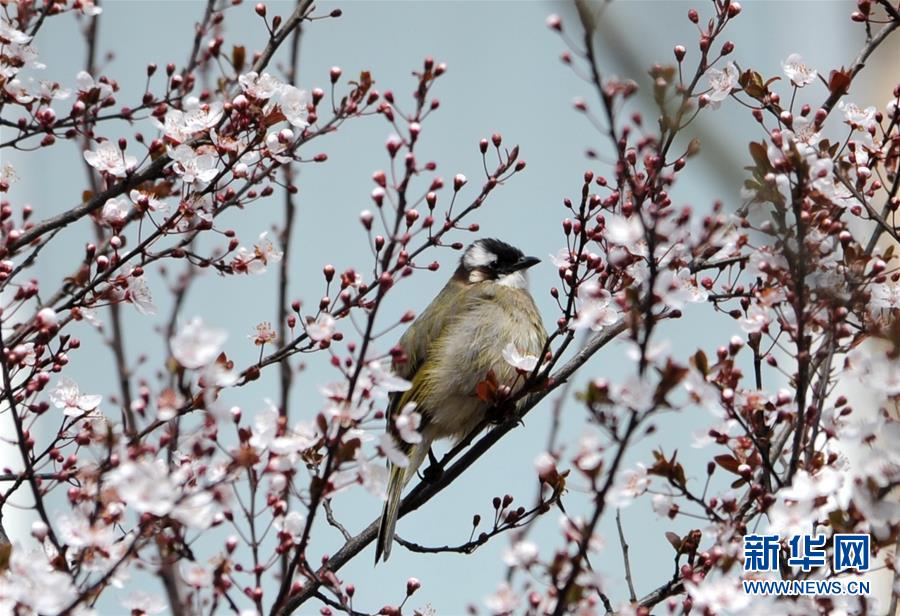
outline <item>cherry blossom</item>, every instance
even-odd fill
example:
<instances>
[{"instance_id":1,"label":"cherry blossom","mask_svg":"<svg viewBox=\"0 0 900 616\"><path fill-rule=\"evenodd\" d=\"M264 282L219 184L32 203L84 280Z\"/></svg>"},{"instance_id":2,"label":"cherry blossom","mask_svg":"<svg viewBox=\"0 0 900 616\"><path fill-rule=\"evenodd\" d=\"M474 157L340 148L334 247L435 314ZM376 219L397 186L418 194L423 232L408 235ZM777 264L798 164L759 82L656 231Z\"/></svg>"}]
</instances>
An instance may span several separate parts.
<instances>
[{"instance_id":1,"label":"cherry blossom","mask_svg":"<svg viewBox=\"0 0 900 616\"><path fill-rule=\"evenodd\" d=\"M511 548L504 552L503 559L507 566L514 567L522 567L527 568L536 562L539 554L538 546L530 541L518 541Z\"/></svg>"},{"instance_id":2,"label":"cherry blossom","mask_svg":"<svg viewBox=\"0 0 900 616\"><path fill-rule=\"evenodd\" d=\"M104 205L101 212L101 216L106 223L115 227L120 227L126 220L132 208L130 203L123 197L117 197L108 200Z\"/></svg>"},{"instance_id":3,"label":"cherry blossom","mask_svg":"<svg viewBox=\"0 0 900 616\"><path fill-rule=\"evenodd\" d=\"M883 283L871 285L870 289L871 295L871 305L873 308L894 309L900 308L900 281L889 279Z\"/></svg>"},{"instance_id":4,"label":"cherry blossom","mask_svg":"<svg viewBox=\"0 0 900 616\"><path fill-rule=\"evenodd\" d=\"M647 468L642 464L638 462L636 469L624 471L617 479L615 483L607 494L606 499L609 504L616 507L625 507L629 505L638 497L647 491L650 484L650 479L647 473Z\"/></svg>"},{"instance_id":5,"label":"cherry blossom","mask_svg":"<svg viewBox=\"0 0 900 616\"><path fill-rule=\"evenodd\" d=\"M773 319L773 313L765 307L759 304L752 304L747 311L747 316L740 320L740 325L743 330L748 333L757 333L763 330Z\"/></svg>"},{"instance_id":6,"label":"cherry blossom","mask_svg":"<svg viewBox=\"0 0 900 616\"><path fill-rule=\"evenodd\" d=\"M404 406L394 420L394 423L400 437L405 442L411 444L422 442L422 436L419 432L419 428L421 423L421 414L415 411L416 403L409 403Z\"/></svg>"},{"instance_id":7,"label":"cherry blossom","mask_svg":"<svg viewBox=\"0 0 900 616\"><path fill-rule=\"evenodd\" d=\"M182 580L190 586L197 589L209 587L213 581L213 575L209 570L197 563L186 561L182 561L179 567L179 572Z\"/></svg>"},{"instance_id":8,"label":"cherry blossom","mask_svg":"<svg viewBox=\"0 0 900 616\"><path fill-rule=\"evenodd\" d=\"M712 614L739 613L750 606L752 597L741 590L738 579L723 577L712 578L708 576L699 583L691 581L685 581L685 588L694 602L694 608L701 613L705 611Z\"/></svg>"},{"instance_id":9,"label":"cherry blossom","mask_svg":"<svg viewBox=\"0 0 900 616\"><path fill-rule=\"evenodd\" d=\"M261 322L255 326L254 333L253 333L247 337L253 341L255 346L261 346L273 342L277 339L277 335L270 322Z\"/></svg>"},{"instance_id":10,"label":"cherry blossom","mask_svg":"<svg viewBox=\"0 0 900 616\"><path fill-rule=\"evenodd\" d=\"M494 594L485 599L485 605L493 616L504 616L515 613L520 603L517 593L512 590L508 584L503 582Z\"/></svg>"},{"instance_id":11,"label":"cherry blossom","mask_svg":"<svg viewBox=\"0 0 900 616\"><path fill-rule=\"evenodd\" d=\"M227 331L206 326L200 317L196 317L180 328L170 340L170 345L174 358L184 367L190 369L199 369L211 363L220 352L222 346L227 338Z\"/></svg>"},{"instance_id":12,"label":"cherry blossom","mask_svg":"<svg viewBox=\"0 0 900 616\"><path fill-rule=\"evenodd\" d=\"M532 372L538 364L538 357L528 354L522 354L513 343L509 343L502 351L502 356L505 361L517 370L527 373Z\"/></svg>"},{"instance_id":13,"label":"cherry blossom","mask_svg":"<svg viewBox=\"0 0 900 616\"><path fill-rule=\"evenodd\" d=\"M191 184L196 183L207 183L213 180L218 174L216 157L210 153L203 153L200 149L196 150L187 145L182 144L173 150L169 148L169 155L175 163L174 168L184 182Z\"/></svg>"},{"instance_id":14,"label":"cherry blossom","mask_svg":"<svg viewBox=\"0 0 900 616\"><path fill-rule=\"evenodd\" d=\"M795 53L788 56L788 58L782 62L782 70L789 80L795 85L799 87L803 87L813 82L817 76L817 71L807 66L802 57Z\"/></svg>"},{"instance_id":15,"label":"cherry blossom","mask_svg":"<svg viewBox=\"0 0 900 616\"><path fill-rule=\"evenodd\" d=\"M24 82L17 78L9 81L4 85L4 90L18 102L24 105L30 103L35 100L35 96L31 93Z\"/></svg>"},{"instance_id":16,"label":"cherry blossom","mask_svg":"<svg viewBox=\"0 0 900 616\"><path fill-rule=\"evenodd\" d=\"M357 476L358 480L369 493L379 498L384 499L386 495L386 489L389 477L387 469L384 464L378 463L374 463L366 459L358 449L355 459L357 463Z\"/></svg>"},{"instance_id":17,"label":"cherry blossom","mask_svg":"<svg viewBox=\"0 0 900 616\"><path fill-rule=\"evenodd\" d=\"M80 71L76 76L76 87L79 94L86 95L96 92L97 100L101 100L105 99L113 94L113 88L107 83L103 81L95 81L93 77L86 71Z\"/></svg>"},{"instance_id":18,"label":"cherry blossom","mask_svg":"<svg viewBox=\"0 0 900 616\"><path fill-rule=\"evenodd\" d=\"M102 173L106 173L116 177L123 177L136 167L137 161L136 157L130 155L119 149L119 147L109 141L105 141L97 145L96 150L88 150L83 153L84 158L87 163Z\"/></svg>"},{"instance_id":19,"label":"cherry blossom","mask_svg":"<svg viewBox=\"0 0 900 616\"><path fill-rule=\"evenodd\" d=\"M163 613L167 610L167 603L159 595L146 593L142 591L133 591L121 599L122 606L132 611L132 613L150 616Z\"/></svg>"},{"instance_id":20,"label":"cherry blossom","mask_svg":"<svg viewBox=\"0 0 900 616\"><path fill-rule=\"evenodd\" d=\"M5 19L0 19L0 43L7 45L11 44L18 45L26 44L31 41L32 37L14 28L11 23Z\"/></svg>"},{"instance_id":21,"label":"cherry blossom","mask_svg":"<svg viewBox=\"0 0 900 616\"><path fill-rule=\"evenodd\" d=\"M238 248L237 253L232 263L232 267L239 273L245 273L249 275L257 275L265 273L267 266L271 263L279 262L283 256L282 252L278 250L268 236L268 232L261 233L257 242L251 249L241 246Z\"/></svg>"},{"instance_id":22,"label":"cherry blossom","mask_svg":"<svg viewBox=\"0 0 900 616\"><path fill-rule=\"evenodd\" d=\"M80 416L96 410L102 401L102 395L94 395L82 394L77 383L73 380L65 376L61 376L58 381L56 386L50 393L50 400L56 408L64 409L64 415L75 416Z\"/></svg>"},{"instance_id":23,"label":"cherry blossom","mask_svg":"<svg viewBox=\"0 0 900 616\"><path fill-rule=\"evenodd\" d=\"M132 304L139 313L145 315L151 315L156 314L156 307L153 301L149 287L144 276L136 276L132 273L128 278L128 285L124 294L124 299Z\"/></svg>"},{"instance_id":24,"label":"cherry blossom","mask_svg":"<svg viewBox=\"0 0 900 616\"><path fill-rule=\"evenodd\" d=\"M254 71L239 76L239 82L244 92L258 99L264 100L273 97L281 91L283 84L276 78L264 71L261 75Z\"/></svg>"},{"instance_id":25,"label":"cherry blossom","mask_svg":"<svg viewBox=\"0 0 900 616\"><path fill-rule=\"evenodd\" d=\"M579 301L577 316L570 327L575 330L587 328L597 331L615 324L621 320L621 312L608 291L595 282L591 281L580 285L577 293Z\"/></svg>"},{"instance_id":26,"label":"cherry blossom","mask_svg":"<svg viewBox=\"0 0 900 616\"><path fill-rule=\"evenodd\" d=\"M639 218L636 216L631 216L609 215L606 220L605 238L610 242L627 248L644 238L644 230Z\"/></svg>"},{"instance_id":27,"label":"cherry blossom","mask_svg":"<svg viewBox=\"0 0 900 616\"><path fill-rule=\"evenodd\" d=\"M378 440L378 447L387 459L392 463L401 468L406 468L409 464L409 459L400 449L392 436L387 433L383 433Z\"/></svg>"},{"instance_id":28,"label":"cherry blossom","mask_svg":"<svg viewBox=\"0 0 900 616\"><path fill-rule=\"evenodd\" d=\"M274 440L277 434L278 424L278 410L271 400L266 400L267 408L254 416L252 434L248 442L253 447L260 451L264 450L270 446Z\"/></svg>"},{"instance_id":29,"label":"cherry blossom","mask_svg":"<svg viewBox=\"0 0 900 616\"><path fill-rule=\"evenodd\" d=\"M13 546L8 565L0 574L0 611L13 615L23 607L37 614L57 614L64 610L77 596L77 591L70 577L52 565L43 551L25 549L20 546Z\"/></svg>"},{"instance_id":30,"label":"cherry blossom","mask_svg":"<svg viewBox=\"0 0 900 616\"><path fill-rule=\"evenodd\" d=\"M298 544L302 537L306 521L304 516L297 511L292 511L281 517L275 518L274 525L276 529L290 537L293 543Z\"/></svg>"},{"instance_id":31,"label":"cherry blossom","mask_svg":"<svg viewBox=\"0 0 900 616\"><path fill-rule=\"evenodd\" d=\"M48 328L54 327L58 325L58 316L55 310L50 307L44 307L39 310L36 315L36 321L41 327Z\"/></svg>"},{"instance_id":32,"label":"cherry blossom","mask_svg":"<svg viewBox=\"0 0 900 616\"><path fill-rule=\"evenodd\" d=\"M383 399L387 398L389 393L408 390L412 385L410 382L394 374L390 368L390 363L382 360L380 361L372 361L367 364L367 376L372 397Z\"/></svg>"},{"instance_id":33,"label":"cherry blossom","mask_svg":"<svg viewBox=\"0 0 900 616\"><path fill-rule=\"evenodd\" d=\"M165 201L161 200L151 193L133 188L129 193L129 197L133 204L143 211L145 210L153 212L158 212L164 214L168 212L168 206Z\"/></svg>"},{"instance_id":34,"label":"cherry blossom","mask_svg":"<svg viewBox=\"0 0 900 616\"><path fill-rule=\"evenodd\" d=\"M315 321L307 323L306 328L307 335L313 340L317 342L327 340L331 337L334 332L336 321L329 313L321 313Z\"/></svg>"},{"instance_id":35,"label":"cherry blossom","mask_svg":"<svg viewBox=\"0 0 900 616\"><path fill-rule=\"evenodd\" d=\"M701 303L707 301L709 293L697 283L688 268L681 268L677 270L667 269L661 273L657 281L657 287L664 303L672 308L679 309L683 308L686 303Z\"/></svg>"},{"instance_id":36,"label":"cherry blossom","mask_svg":"<svg viewBox=\"0 0 900 616\"><path fill-rule=\"evenodd\" d=\"M738 86L738 79L739 73L734 63L730 61L723 70L709 69L707 72L710 90L708 96L712 106L714 107L727 98L733 89Z\"/></svg>"},{"instance_id":37,"label":"cherry blossom","mask_svg":"<svg viewBox=\"0 0 900 616\"><path fill-rule=\"evenodd\" d=\"M301 129L306 128L309 124L307 120L308 116L308 105L312 102L308 92L289 85L285 85L278 91L277 98L280 109L289 123L294 126Z\"/></svg>"}]
</instances>

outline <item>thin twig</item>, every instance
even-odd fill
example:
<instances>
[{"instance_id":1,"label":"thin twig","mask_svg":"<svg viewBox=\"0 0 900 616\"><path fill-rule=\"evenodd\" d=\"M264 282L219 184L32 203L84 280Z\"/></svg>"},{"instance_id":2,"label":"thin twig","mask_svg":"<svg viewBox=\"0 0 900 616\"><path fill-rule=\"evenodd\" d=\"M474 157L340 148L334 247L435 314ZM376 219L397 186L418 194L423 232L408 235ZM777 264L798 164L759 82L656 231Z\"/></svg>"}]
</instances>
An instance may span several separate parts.
<instances>
[{"instance_id":1,"label":"thin twig","mask_svg":"<svg viewBox=\"0 0 900 616\"><path fill-rule=\"evenodd\" d=\"M629 591L629 598L632 603L636 602L637 598L634 586L629 556L629 546L625 538L621 518L621 509L617 508L616 513L616 522L620 544L623 556L625 575Z\"/></svg>"}]
</instances>

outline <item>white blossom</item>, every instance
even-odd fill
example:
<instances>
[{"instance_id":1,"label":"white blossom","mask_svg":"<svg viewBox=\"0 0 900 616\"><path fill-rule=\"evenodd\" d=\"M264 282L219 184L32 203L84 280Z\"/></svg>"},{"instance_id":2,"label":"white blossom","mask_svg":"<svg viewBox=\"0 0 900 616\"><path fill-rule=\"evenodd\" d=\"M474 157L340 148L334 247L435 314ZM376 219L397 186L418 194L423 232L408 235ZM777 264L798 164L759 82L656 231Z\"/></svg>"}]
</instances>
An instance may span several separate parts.
<instances>
[{"instance_id":1,"label":"white blossom","mask_svg":"<svg viewBox=\"0 0 900 616\"><path fill-rule=\"evenodd\" d=\"M78 92L85 95L89 94L95 90L97 91L97 99L101 100L105 99L113 94L113 89L111 85L102 81L95 81L93 77L87 72L82 70L76 76L76 87Z\"/></svg>"},{"instance_id":2,"label":"white blossom","mask_svg":"<svg viewBox=\"0 0 900 616\"><path fill-rule=\"evenodd\" d=\"M160 596L153 594L149 594L139 590L130 591L130 592L122 598L121 603L124 607L132 611L151 616L165 612L167 608L167 603Z\"/></svg>"},{"instance_id":3,"label":"white blossom","mask_svg":"<svg viewBox=\"0 0 900 616\"><path fill-rule=\"evenodd\" d=\"M360 450L357 450L356 457L357 465L357 475L364 488L371 494L382 499L386 498L386 489L389 478L388 471L384 464L378 463L373 463L363 457Z\"/></svg>"},{"instance_id":4,"label":"white blossom","mask_svg":"<svg viewBox=\"0 0 900 616\"><path fill-rule=\"evenodd\" d=\"M96 410L102 401L102 395L93 395L81 394L78 384L73 380L65 376L61 376L56 386L50 393L50 400L56 408L64 409L64 414L70 416L80 416Z\"/></svg>"},{"instance_id":5,"label":"white blossom","mask_svg":"<svg viewBox=\"0 0 900 616\"><path fill-rule=\"evenodd\" d=\"M158 198L152 193L136 189L132 189L128 195L132 203L143 209L164 214L168 212L168 206L165 201Z\"/></svg>"},{"instance_id":6,"label":"white blossom","mask_svg":"<svg viewBox=\"0 0 900 616\"><path fill-rule=\"evenodd\" d=\"M276 517L274 521L274 525L277 530L290 536L294 544L298 544L302 537L306 521L305 517L296 510L288 512L285 516Z\"/></svg>"},{"instance_id":7,"label":"white blossom","mask_svg":"<svg viewBox=\"0 0 900 616\"><path fill-rule=\"evenodd\" d=\"M120 196L113 198L107 200L101 211L101 216L104 222L115 227L119 227L123 225L127 219L131 206L125 198Z\"/></svg>"},{"instance_id":8,"label":"white blossom","mask_svg":"<svg viewBox=\"0 0 900 616\"><path fill-rule=\"evenodd\" d=\"M786 60L782 62L782 70L789 80L795 85L799 87L803 87L813 82L817 76L817 72L815 69L808 67L803 59L799 54L793 53Z\"/></svg>"},{"instance_id":9,"label":"white blossom","mask_svg":"<svg viewBox=\"0 0 900 616\"><path fill-rule=\"evenodd\" d=\"M871 285L870 290L871 294L870 307L874 308L895 309L900 308L900 281L889 279L882 283L875 283Z\"/></svg>"},{"instance_id":10,"label":"white blossom","mask_svg":"<svg viewBox=\"0 0 900 616\"><path fill-rule=\"evenodd\" d=\"M509 343L502 351L502 357L509 365L518 370L528 373L532 372L538 364L538 356L520 352L518 348L513 343Z\"/></svg>"},{"instance_id":11,"label":"white blossom","mask_svg":"<svg viewBox=\"0 0 900 616\"><path fill-rule=\"evenodd\" d=\"M595 332L615 324L621 320L622 314L617 305L613 300L612 295L598 283L594 281L588 281L579 285L577 295L579 302L576 319L572 323L570 327L575 330L589 328Z\"/></svg>"},{"instance_id":12,"label":"white blossom","mask_svg":"<svg viewBox=\"0 0 900 616\"><path fill-rule=\"evenodd\" d=\"M366 376L369 382L368 384L372 397L384 399L391 393L408 390L411 386L410 382L394 374L390 368L390 362L382 360L380 361L372 361L367 364L368 371Z\"/></svg>"},{"instance_id":13,"label":"white blossom","mask_svg":"<svg viewBox=\"0 0 900 616\"><path fill-rule=\"evenodd\" d=\"M199 369L212 362L219 354L224 343L227 338L227 334L224 330L207 327L200 318L196 317L182 327L170 340L170 345L174 358L184 367L190 369Z\"/></svg>"},{"instance_id":14,"label":"white blossom","mask_svg":"<svg viewBox=\"0 0 900 616\"><path fill-rule=\"evenodd\" d=\"M239 76L239 82L244 92L258 99L268 99L277 94L281 89L283 85L278 79L266 72L261 75L253 71Z\"/></svg>"},{"instance_id":15,"label":"white blossom","mask_svg":"<svg viewBox=\"0 0 900 616\"><path fill-rule=\"evenodd\" d=\"M724 577L713 579L709 575L698 584L688 581L683 585L694 602L694 608L698 613L725 614L738 614L750 606L751 596L741 591L738 578Z\"/></svg>"},{"instance_id":16,"label":"white blossom","mask_svg":"<svg viewBox=\"0 0 900 616\"><path fill-rule=\"evenodd\" d=\"M312 102L308 92L286 84L278 93L277 98L280 109L289 123L295 127L303 129L309 125L308 120L308 105Z\"/></svg>"},{"instance_id":17,"label":"white blossom","mask_svg":"<svg viewBox=\"0 0 900 616\"><path fill-rule=\"evenodd\" d=\"M515 611L518 607L520 602L517 593L512 590L508 583L503 582L494 594L485 599L485 605L494 616L504 616L515 613Z\"/></svg>"},{"instance_id":18,"label":"white blossom","mask_svg":"<svg viewBox=\"0 0 900 616\"><path fill-rule=\"evenodd\" d=\"M725 99L738 84L739 73L733 62L729 62L723 70L711 69L707 70L707 75L709 82L710 91L708 95L713 107Z\"/></svg>"},{"instance_id":19,"label":"white blossom","mask_svg":"<svg viewBox=\"0 0 900 616\"><path fill-rule=\"evenodd\" d=\"M175 163L174 167L176 172L181 176L183 181L190 184L197 182L207 183L213 180L218 173L216 156L206 153L200 153L200 149L196 151L187 145L183 144L174 149L169 148L169 155Z\"/></svg>"},{"instance_id":20,"label":"white blossom","mask_svg":"<svg viewBox=\"0 0 900 616\"><path fill-rule=\"evenodd\" d=\"M625 507L631 504L636 498L645 493L650 484L650 479L647 473L646 467L642 464L638 463L636 469L630 469L621 473L607 494L606 501L609 505L616 507Z\"/></svg>"},{"instance_id":21,"label":"white blossom","mask_svg":"<svg viewBox=\"0 0 900 616\"><path fill-rule=\"evenodd\" d=\"M330 339L334 331L336 321L333 316L327 313L321 313L315 321L311 322L306 325L306 332L310 339L317 342Z\"/></svg>"},{"instance_id":22,"label":"white blossom","mask_svg":"<svg viewBox=\"0 0 900 616\"><path fill-rule=\"evenodd\" d=\"M152 315L156 314L156 307L153 301L151 293L144 276L138 276L130 275L128 278L128 286L125 293L125 299L132 304L139 313L143 315Z\"/></svg>"},{"instance_id":23,"label":"white blossom","mask_svg":"<svg viewBox=\"0 0 900 616\"><path fill-rule=\"evenodd\" d=\"M277 249L274 244L268 237L268 232L264 232L259 235L258 240L251 249L241 246L238 249L231 265L236 272L251 275L263 274L267 270L267 266L271 263L279 262L283 256L283 252Z\"/></svg>"},{"instance_id":24,"label":"white blossom","mask_svg":"<svg viewBox=\"0 0 900 616\"><path fill-rule=\"evenodd\" d=\"M388 460L395 465L401 468L406 468L409 464L409 459L399 448L393 436L387 433L383 433L378 440L379 448Z\"/></svg>"},{"instance_id":25,"label":"white blossom","mask_svg":"<svg viewBox=\"0 0 900 616\"><path fill-rule=\"evenodd\" d=\"M611 214L606 217L604 236L610 242L627 248L644 238L644 229L638 216L634 215L627 217L616 214Z\"/></svg>"},{"instance_id":26,"label":"white blossom","mask_svg":"<svg viewBox=\"0 0 900 616\"><path fill-rule=\"evenodd\" d=\"M538 546L534 543L526 540L516 542L511 548L504 552L503 560L506 565L512 567L528 567L536 562L539 554Z\"/></svg>"},{"instance_id":27,"label":"white blossom","mask_svg":"<svg viewBox=\"0 0 900 616\"><path fill-rule=\"evenodd\" d=\"M24 549L21 545L13 545L8 566L0 575L0 610L11 615L15 613L58 614L74 601L78 593L69 575L51 565L44 551Z\"/></svg>"},{"instance_id":28,"label":"white blossom","mask_svg":"<svg viewBox=\"0 0 900 616\"><path fill-rule=\"evenodd\" d=\"M747 309L747 316L740 319L740 325L742 330L748 333L760 333L773 319L773 314L768 308L758 303L754 303Z\"/></svg>"},{"instance_id":29,"label":"white blossom","mask_svg":"<svg viewBox=\"0 0 900 616\"><path fill-rule=\"evenodd\" d=\"M116 177L123 177L130 171L134 169L137 163L136 157L127 154L123 151L115 144L109 141L105 141L97 145L96 150L88 150L83 153L85 161L100 172L107 173Z\"/></svg>"},{"instance_id":30,"label":"white blossom","mask_svg":"<svg viewBox=\"0 0 900 616\"><path fill-rule=\"evenodd\" d=\"M31 41L32 37L29 35L13 27L11 23L5 19L0 19L0 43L7 45L11 43L19 45L26 44Z\"/></svg>"},{"instance_id":31,"label":"white blossom","mask_svg":"<svg viewBox=\"0 0 900 616\"><path fill-rule=\"evenodd\" d=\"M404 406L394 420L395 426L401 439L407 443L412 444L418 443L422 441L422 435L418 432L422 417L416 410L416 403L412 402Z\"/></svg>"},{"instance_id":32,"label":"white blossom","mask_svg":"<svg viewBox=\"0 0 900 616\"><path fill-rule=\"evenodd\" d=\"M205 588L211 586L213 580L213 576L211 572L201 565L195 562L184 560L179 564L179 572L185 583L194 588Z\"/></svg>"}]
</instances>

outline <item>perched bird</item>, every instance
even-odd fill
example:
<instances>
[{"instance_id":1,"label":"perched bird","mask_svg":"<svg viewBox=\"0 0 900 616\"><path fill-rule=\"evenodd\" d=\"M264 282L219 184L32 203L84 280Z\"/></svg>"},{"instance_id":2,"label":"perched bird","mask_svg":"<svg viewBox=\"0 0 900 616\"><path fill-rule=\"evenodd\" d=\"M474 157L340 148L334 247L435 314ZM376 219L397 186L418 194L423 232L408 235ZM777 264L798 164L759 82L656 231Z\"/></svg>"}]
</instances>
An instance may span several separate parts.
<instances>
[{"instance_id":1,"label":"perched bird","mask_svg":"<svg viewBox=\"0 0 900 616\"><path fill-rule=\"evenodd\" d=\"M445 438L461 439L474 429L484 417L491 404L476 393L477 388L492 372L498 384L513 385L517 375L516 369L503 358L503 351L511 343L520 354L539 356L548 337L528 288L526 270L539 262L537 258L524 256L521 250L496 239L479 239L466 249L453 276L422 314L411 324L398 343L402 353L394 363L394 372L412 383L407 391L394 393L387 411L388 432L410 461L405 469L390 463L390 478L376 546L376 563L390 556L403 489L428 454L434 441ZM401 439L394 420L411 402L420 416L420 442L412 444Z\"/></svg>"}]
</instances>

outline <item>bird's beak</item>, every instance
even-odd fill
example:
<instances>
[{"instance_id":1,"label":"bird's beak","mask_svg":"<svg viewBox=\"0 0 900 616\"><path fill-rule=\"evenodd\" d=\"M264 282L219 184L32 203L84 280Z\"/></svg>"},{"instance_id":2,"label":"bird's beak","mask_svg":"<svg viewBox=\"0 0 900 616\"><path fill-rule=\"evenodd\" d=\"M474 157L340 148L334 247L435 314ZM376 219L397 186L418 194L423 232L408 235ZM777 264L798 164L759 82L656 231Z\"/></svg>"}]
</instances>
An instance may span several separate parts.
<instances>
[{"instance_id":1,"label":"bird's beak","mask_svg":"<svg viewBox=\"0 0 900 616\"><path fill-rule=\"evenodd\" d=\"M540 262L540 259L533 257L523 257L517 261L513 267L513 271L518 271L527 269L535 265Z\"/></svg>"}]
</instances>

